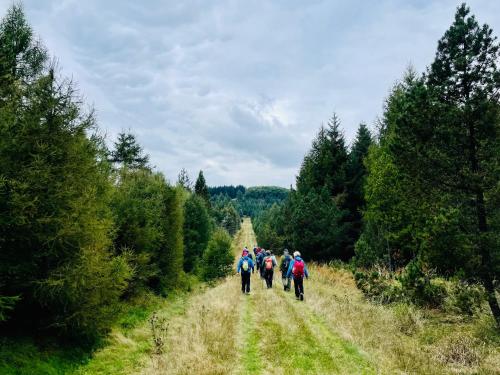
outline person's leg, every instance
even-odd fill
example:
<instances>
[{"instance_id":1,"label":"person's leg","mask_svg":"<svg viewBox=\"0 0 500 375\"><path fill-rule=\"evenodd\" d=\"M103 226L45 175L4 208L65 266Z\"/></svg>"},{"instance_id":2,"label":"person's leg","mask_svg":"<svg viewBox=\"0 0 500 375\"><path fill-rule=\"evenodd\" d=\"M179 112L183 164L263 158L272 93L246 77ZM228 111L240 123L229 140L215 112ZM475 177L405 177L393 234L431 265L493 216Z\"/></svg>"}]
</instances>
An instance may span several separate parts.
<instances>
[{"instance_id":1,"label":"person's leg","mask_svg":"<svg viewBox=\"0 0 500 375\"><path fill-rule=\"evenodd\" d=\"M286 290L289 291L291 290L291 279L289 276L286 280Z\"/></svg>"},{"instance_id":2,"label":"person's leg","mask_svg":"<svg viewBox=\"0 0 500 375\"><path fill-rule=\"evenodd\" d=\"M246 288L247 293L250 293L250 287L251 275L249 271L247 281L247 286L246 284L247 290Z\"/></svg>"},{"instance_id":3,"label":"person's leg","mask_svg":"<svg viewBox=\"0 0 500 375\"><path fill-rule=\"evenodd\" d=\"M303 278L299 278L299 282L298 284L300 299L303 300L304 289L303 286Z\"/></svg>"},{"instance_id":4,"label":"person's leg","mask_svg":"<svg viewBox=\"0 0 500 375\"><path fill-rule=\"evenodd\" d=\"M245 282L246 284L245 278L245 274L242 270L241 273L241 289L244 294L245 290Z\"/></svg>"},{"instance_id":5,"label":"person's leg","mask_svg":"<svg viewBox=\"0 0 500 375\"><path fill-rule=\"evenodd\" d=\"M270 286L272 289L272 287L274 272L273 270L270 270L270 274L269 279Z\"/></svg>"},{"instance_id":6,"label":"person's leg","mask_svg":"<svg viewBox=\"0 0 500 375\"><path fill-rule=\"evenodd\" d=\"M296 298L299 298L300 295L298 283L298 278L295 278L294 276L293 280L295 293Z\"/></svg>"}]
</instances>

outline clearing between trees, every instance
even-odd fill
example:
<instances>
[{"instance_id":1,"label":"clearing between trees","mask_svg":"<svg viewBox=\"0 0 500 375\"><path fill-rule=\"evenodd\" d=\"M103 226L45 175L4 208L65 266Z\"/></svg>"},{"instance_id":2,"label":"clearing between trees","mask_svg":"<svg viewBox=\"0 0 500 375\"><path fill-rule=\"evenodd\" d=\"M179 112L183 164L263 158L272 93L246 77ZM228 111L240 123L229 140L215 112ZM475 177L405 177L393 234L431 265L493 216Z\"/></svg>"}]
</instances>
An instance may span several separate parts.
<instances>
[{"instance_id":1,"label":"clearing between trees","mask_svg":"<svg viewBox=\"0 0 500 375\"><path fill-rule=\"evenodd\" d=\"M293 294L283 292L278 272L275 276L275 287L269 291L255 273L252 277L252 291L250 296L241 294L239 275L232 276L212 287L195 292L191 295L167 300L148 322L124 335L115 332L112 344L96 354L89 364L79 370L78 374L136 374L408 374L431 374L464 373L494 374L500 367L500 351L495 333L481 332L482 337L490 337L491 341L479 341L477 331L489 326L487 322L463 322L449 321L446 316L404 305L388 306L369 303L357 288L350 271L326 266L310 265L311 278L305 282L306 302L296 301ZM253 246L256 242L251 222L247 217L234 241L234 250L238 255L243 246Z\"/></svg>"}]
</instances>

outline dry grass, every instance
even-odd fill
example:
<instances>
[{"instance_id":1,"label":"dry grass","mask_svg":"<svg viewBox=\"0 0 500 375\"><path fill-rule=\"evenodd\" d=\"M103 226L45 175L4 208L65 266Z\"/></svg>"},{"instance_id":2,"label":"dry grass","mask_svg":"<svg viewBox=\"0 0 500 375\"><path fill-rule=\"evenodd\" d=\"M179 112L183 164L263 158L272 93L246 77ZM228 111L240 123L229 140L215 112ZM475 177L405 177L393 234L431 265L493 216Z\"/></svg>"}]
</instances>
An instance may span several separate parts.
<instances>
[{"instance_id":1,"label":"dry grass","mask_svg":"<svg viewBox=\"0 0 500 375\"><path fill-rule=\"evenodd\" d=\"M393 374L397 373L408 374L437 374L466 373L498 374L500 366L500 352L498 348L498 335L490 331L494 321L485 316L479 318L475 321L464 322L406 305L379 305L368 302L356 288L350 271L324 266L311 265L310 269L312 276L311 282L307 283L308 303L316 314L323 316L329 327L366 351L376 365L379 373Z\"/></svg>"}]
</instances>

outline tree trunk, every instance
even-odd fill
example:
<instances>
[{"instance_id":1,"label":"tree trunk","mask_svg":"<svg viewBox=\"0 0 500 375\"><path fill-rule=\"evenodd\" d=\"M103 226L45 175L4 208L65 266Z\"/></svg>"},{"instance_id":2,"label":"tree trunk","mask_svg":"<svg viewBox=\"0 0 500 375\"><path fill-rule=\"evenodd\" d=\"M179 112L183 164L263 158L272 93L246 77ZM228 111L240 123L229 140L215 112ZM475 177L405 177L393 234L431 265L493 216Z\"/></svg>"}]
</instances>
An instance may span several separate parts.
<instances>
[{"instance_id":1,"label":"tree trunk","mask_svg":"<svg viewBox=\"0 0 500 375\"><path fill-rule=\"evenodd\" d=\"M483 281L487 294L488 302L493 315L496 321L498 327L500 328L500 309L497 298L496 297L495 289L493 284L493 280L490 278L485 278Z\"/></svg>"}]
</instances>

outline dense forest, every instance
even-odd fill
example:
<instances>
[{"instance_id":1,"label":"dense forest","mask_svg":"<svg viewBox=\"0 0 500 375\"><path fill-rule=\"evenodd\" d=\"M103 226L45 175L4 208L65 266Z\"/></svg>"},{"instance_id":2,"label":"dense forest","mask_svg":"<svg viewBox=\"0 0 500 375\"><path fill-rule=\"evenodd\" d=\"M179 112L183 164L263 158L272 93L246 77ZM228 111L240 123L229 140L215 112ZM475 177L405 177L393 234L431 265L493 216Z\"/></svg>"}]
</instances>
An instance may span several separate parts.
<instances>
[{"instance_id":1,"label":"dense forest","mask_svg":"<svg viewBox=\"0 0 500 375\"><path fill-rule=\"evenodd\" d=\"M454 22L439 41L434 60L422 75L410 68L392 89L384 105L384 112L373 135L364 123L360 125L355 139L349 148L346 143L339 118L335 113L326 126L320 128L309 152L305 157L296 180L296 187L283 204L275 205L255 218L254 224L259 242L264 246L279 249L286 247L300 250L306 259L325 261L339 260L351 262L359 286L368 296L388 302L404 300L441 308L451 297L459 309L471 314L486 300L496 320L500 325L500 311L497 295L500 285L500 168L500 96L499 44L490 27L478 23L465 4L457 9ZM378 271L369 271L374 266Z\"/></svg>"},{"instance_id":2,"label":"dense forest","mask_svg":"<svg viewBox=\"0 0 500 375\"><path fill-rule=\"evenodd\" d=\"M288 196L289 190L280 187L268 186L259 186L246 188L240 185L238 186L226 186L210 187L209 190L212 202L217 205L221 202L232 202L235 208L241 216L248 216L253 217L257 216L262 212L268 209L275 204L281 204Z\"/></svg>"},{"instance_id":3,"label":"dense forest","mask_svg":"<svg viewBox=\"0 0 500 375\"><path fill-rule=\"evenodd\" d=\"M57 67L27 22L21 6L13 5L0 24L0 322L2 332L51 335L90 344L106 333L124 305L136 296L146 293L164 295L181 286L189 275L207 280L225 275L233 261L230 236L240 227L240 216L232 205L219 202L212 207L204 176L201 170L193 190L183 169L175 186L149 164L149 159L131 133L121 133L112 147L108 147L99 130L93 111L87 110L72 81L57 74ZM212 272L214 253L220 263L217 273Z\"/></svg>"}]
</instances>

